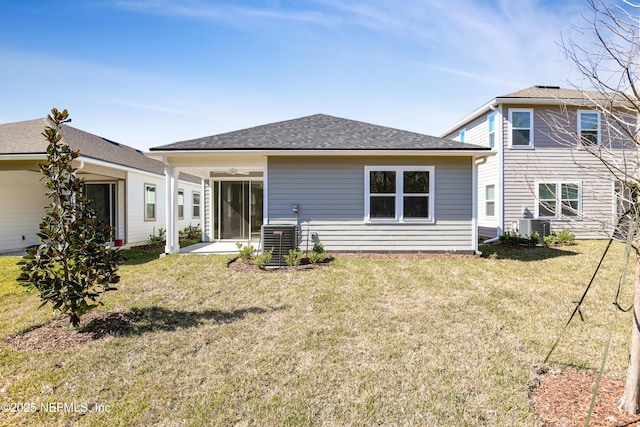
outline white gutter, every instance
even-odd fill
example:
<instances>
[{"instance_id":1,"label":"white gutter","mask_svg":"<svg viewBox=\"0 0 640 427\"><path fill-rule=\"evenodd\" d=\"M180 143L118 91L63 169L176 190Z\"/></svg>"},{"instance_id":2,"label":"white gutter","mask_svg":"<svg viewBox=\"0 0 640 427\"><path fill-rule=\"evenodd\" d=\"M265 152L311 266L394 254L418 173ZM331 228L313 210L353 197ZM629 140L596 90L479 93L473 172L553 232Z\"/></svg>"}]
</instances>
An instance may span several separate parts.
<instances>
[{"instance_id":1,"label":"white gutter","mask_svg":"<svg viewBox=\"0 0 640 427\"><path fill-rule=\"evenodd\" d=\"M437 136L444 138L451 134L460 128L484 114L489 111L494 109L498 105L497 100L495 97L494 99L485 104L466 116L461 119L448 128Z\"/></svg>"},{"instance_id":2,"label":"white gutter","mask_svg":"<svg viewBox=\"0 0 640 427\"><path fill-rule=\"evenodd\" d=\"M29 160L40 161L46 159L46 154L0 154L0 160Z\"/></svg>"}]
</instances>

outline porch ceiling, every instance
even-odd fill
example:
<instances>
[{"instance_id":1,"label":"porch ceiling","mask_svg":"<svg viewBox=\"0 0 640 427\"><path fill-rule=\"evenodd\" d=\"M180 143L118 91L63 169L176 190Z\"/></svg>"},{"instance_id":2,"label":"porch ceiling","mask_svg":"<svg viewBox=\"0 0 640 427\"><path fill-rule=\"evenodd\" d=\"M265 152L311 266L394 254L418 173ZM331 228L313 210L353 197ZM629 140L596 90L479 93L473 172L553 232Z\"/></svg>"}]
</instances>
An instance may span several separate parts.
<instances>
[{"instance_id":1,"label":"porch ceiling","mask_svg":"<svg viewBox=\"0 0 640 427\"><path fill-rule=\"evenodd\" d=\"M169 156L162 159L164 163L176 168L179 172L183 172L198 176L202 178L207 179L215 175L235 177L239 177L254 175L257 173L263 173L266 168L267 160L267 156L235 156L205 155L195 156L189 155L181 156Z\"/></svg>"}]
</instances>

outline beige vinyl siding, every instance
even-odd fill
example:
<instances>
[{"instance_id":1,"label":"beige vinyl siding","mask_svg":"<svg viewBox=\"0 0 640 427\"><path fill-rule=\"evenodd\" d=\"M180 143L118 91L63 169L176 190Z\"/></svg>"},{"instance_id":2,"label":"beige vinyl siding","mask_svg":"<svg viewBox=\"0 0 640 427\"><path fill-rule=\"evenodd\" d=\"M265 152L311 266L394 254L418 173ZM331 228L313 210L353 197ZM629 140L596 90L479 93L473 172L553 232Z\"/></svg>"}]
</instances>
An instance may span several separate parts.
<instances>
[{"instance_id":1,"label":"beige vinyl siding","mask_svg":"<svg viewBox=\"0 0 640 427\"><path fill-rule=\"evenodd\" d=\"M479 165L478 169L477 190L476 194L478 206L478 233L480 237L489 238L497 236L497 232L499 217L499 191L499 157L496 155L487 158L486 162ZM466 138L465 143L489 147L488 126L487 118L493 111L483 115L466 125ZM486 208L485 189L487 185L495 185L495 216L486 216ZM499 115L496 113L495 125L496 145L499 144ZM459 129L446 137L452 139L459 134Z\"/></svg>"},{"instance_id":2,"label":"beige vinyl siding","mask_svg":"<svg viewBox=\"0 0 640 427\"><path fill-rule=\"evenodd\" d=\"M193 192L201 192L201 187L200 183L194 183L180 180L179 183L179 188L184 191L184 217L178 221L178 226L179 230L182 230L188 226L197 226L201 224L201 218L193 218ZM201 214L202 212L202 193L201 195Z\"/></svg>"},{"instance_id":3,"label":"beige vinyl siding","mask_svg":"<svg viewBox=\"0 0 640 427\"><path fill-rule=\"evenodd\" d=\"M396 250L419 251L450 251L475 249L472 214L472 157L451 158L435 157L319 157L270 157L268 164L268 207L270 223L295 223L296 219L291 209L294 204L300 205L299 219L302 230L302 248L307 244L307 235L315 232L328 250L367 251L391 251ZM435 194L435 223L400 223L368 224L364 222L364 166L382 166L434 166Z\"/></svg>"},{"instance_id":4,"label":"beige vinyl siding","mask_svg":"<svg viewBox=\"0 0 640 427\"><path fill-rule=\"evenodd\" d=\"M478 188L477 192L478 206L478 219L479 235L483 237L496 237L500 211L501 207L500 203L499 172L499 160L498 156L494 156L487 159L486 163L482 164L478 167ZM486 208L486 188L489 184L494 186L494 216L487 215Z\"/></svg>"},{"instance_id":5,"label":"beige vinyl siding","mask_svg":"<svg viewBox=\"0 0 640 427\"><path fill-rule=\"evenodd\" d=\"M496 237L498 224L499 212L499 182L498 178L499 168L499 160L498 156L487 157L486 162L479 165L478 170L477 190L478 210L478 220L479 236L484 237ZM488 117L492 112L483 115L474 121L471 125L467 127L467 134L472 136L468 143L489 147ZM494 205L495 207L493 216L488 216L486 210L486 185L494 185L495 191ZM499 116L496 112L495 126L496 134L496 145L498 142L498 136Z\"/></svg>"},{"instance_id":6,"label":"beige vinyl siding","mask_svg":"<svg viewBox=\"0 0 640 427\"><path fill-rule=\"evenodd\" d=\"M142 174L134 172L129 172L127 178L127 198L128 222L127 245L138 245L147 243L151 234L158 234L160 228L166 229L166 224L165 217L166 213L165 202L165 181L164 177L147 174ZM151 221L145 221L145 193L144 195L145 184L152 184L156 186L156 219Z\"/></svg>"},{"instance_id":7,"label":"beige vinyl siding","mask_svg":"<svg viewBox=\"0 0 640 427\"><path fill-rule=\"evenodd\" d=\"M40 179L42 175L37 171L0 171L0 200L2 200L2 209L0 209L0 252L17 251L39 243L37 234L40 222L45 213L45 207L49 204L49 200L45 195L46 189Z\"/></svg>"},{"instance_id":8,"label":"beige vinyl siding","mask_svg":"<svg viewBox=\"0 0 640 427\"><path fill-rule=\"evenodd\" d=\"M204 230L205 240L208 241L213 241L212 216L212 211L213 207L211 202L212 200L212 191L211 180L205 180L204 189L204 194L201 194L201 214L200 216L202 225Z\"/></svg>"},{"instance_id":9,"label":"beige vinyl siding","mask_svg":"<svg viewBox=\"0 0 640 427\"><path fill-rule=\"evenodd\" d=\"M487 115L483 115L466 126L466 136L465 143L486 147L490 146L488 142L487 123Z\"/></svg>"},{"instance_id":10,"label":"beige vinyl siding","mask_svg":"<svg viewBox=\"0 0 640 427\"><path fill-rule=\"evenodd\" d=\"M129 213L128 222L129 230L127 244L132 245L146 244L150 235L159 233L160 228L166 229L166 188L164 176L129 172L127 183L127 205ZM178 221L178 229L181 230L190 225L194 226L201 225L202 218L203 200L201 194L201 218L193 219L192 214L192 195L193 191L201 192L201 184L180 180L178 186L184 193L184 218ZM144 200L144 192L145 184L151 184L156 186L156 220L144 220L145 207Z\"/></svg>"},{"instance_id":11,"label":"beige vinyl siding","mask_svg":"<svg viewBox=\"0 0 640 427\"><path fill-rule=\"evenodd\" d=\"M582 191L582 216L574 219L551 219L551 231L560 231L565 228L571 230L579 238L604 238L609 235L613 218L614 196L612 178L598 159L584 150L576 148L577 143L560 142L550 127L546 117L550 114L559 114L560 110L556 107L541 106L534 109L534 150L509 149L509 135L505 134L504 147L504 189L505 211L505 230L513 230L519 219L525 216L536 217L536 181L580 181ZM504 130L508 130L507 113L505 113ZM575 117L575 109L570 113Z\"/></svg>"}]
</instances>

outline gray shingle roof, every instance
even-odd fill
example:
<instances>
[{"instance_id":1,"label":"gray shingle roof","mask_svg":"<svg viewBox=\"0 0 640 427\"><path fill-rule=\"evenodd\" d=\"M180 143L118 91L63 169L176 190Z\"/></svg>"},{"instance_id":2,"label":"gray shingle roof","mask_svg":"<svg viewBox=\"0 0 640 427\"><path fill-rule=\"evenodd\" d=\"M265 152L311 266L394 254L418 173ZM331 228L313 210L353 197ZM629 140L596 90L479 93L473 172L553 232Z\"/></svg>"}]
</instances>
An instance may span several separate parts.
<instances>
[{"instance_id":1,"label":"gray shingle roof","mask_svg":"<svg viewBox=\"0 0 640 427\"><path fill-rule=\"evenodd\" d=\"M322 114L317 114L296 119L268 124L245 129L151 148L151 151L190 150L483 150L487 148L436 137Z\"/></svg>"},{"instance_id":2,"label":"gray shingle roof","mask_svg":"<svg viewBox=\"0 0 640 427\"><path fill-rule=\"evenodd\" d=\"M158 174L164 174L163 166L161 162L147 157L142 153L133 148L109 140L78 129L65 124L61 129L62 141L75 150L80 150L80 154L87 157L123 166ZM0 156L10 154L46 154L48 142L41 133L45 127L51 125L48 119L42 118L33 120L3 124L0 124Z\"/></svg>"},{"instance_id":3,"label":"gray shingle roof","mask_svg":"<svg viewBox=\"0 0 640 427\"><path fill-rule=\"evenodd\" d=\"M598 100L609 99L602 94L602 93L594 91L584 91L573 89L562 88L555 86L533 86L508 94L496 97L499 99L508 98L521 98L544 99L573 100Z\"/></svg>"}]
</instances>

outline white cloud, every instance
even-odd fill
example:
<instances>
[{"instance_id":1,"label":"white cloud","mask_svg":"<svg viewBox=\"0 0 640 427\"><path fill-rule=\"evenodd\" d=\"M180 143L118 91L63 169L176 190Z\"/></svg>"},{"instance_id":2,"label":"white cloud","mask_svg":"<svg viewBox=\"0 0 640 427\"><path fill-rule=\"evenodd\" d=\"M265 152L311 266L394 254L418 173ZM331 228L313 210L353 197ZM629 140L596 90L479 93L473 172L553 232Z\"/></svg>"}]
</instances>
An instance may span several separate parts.
<instances>
[{"instance_id":1,"label":"white cloud","mask_svg":"<svg viewBox=\"0 0 640 427\"><path fill-rule=\"evenodd\" d=\"M259 8L241 7L233 4L221 3L214 4L198 1L147 0L135 0L133 1L116 1L112 4L118 8L144 13L155 13L165 15L175 16L222 22L244 26L248 24L247 19L253 20L268 19L282 21L291 21L303 23L312 23L326 25L333 25L332 17L319 12L311 10L287 10L276 8Z\"/></svg>"}]
</instances>

